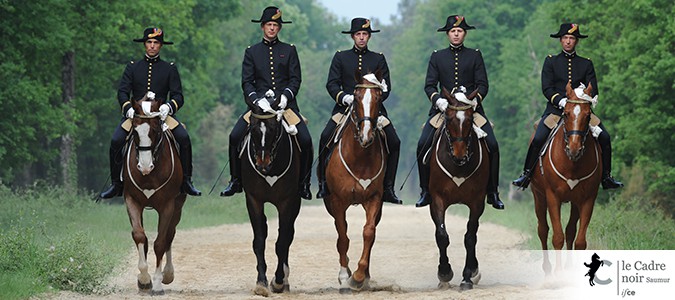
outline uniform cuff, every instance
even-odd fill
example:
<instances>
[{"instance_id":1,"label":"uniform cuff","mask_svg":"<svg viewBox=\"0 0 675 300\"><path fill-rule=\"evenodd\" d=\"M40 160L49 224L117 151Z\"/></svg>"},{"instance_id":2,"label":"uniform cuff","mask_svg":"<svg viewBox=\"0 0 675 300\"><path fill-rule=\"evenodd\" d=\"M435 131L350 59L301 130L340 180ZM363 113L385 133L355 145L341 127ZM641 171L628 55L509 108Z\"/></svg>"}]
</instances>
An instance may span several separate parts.
<instances>
[{"instance_id":1,"label":"uniform cuff","mask_svg":"<svg viewBox=\"0 0 675 300\"><path fill-rule=\"evenodd\" d=\"M127 112L132 106L130 101L127 101L122 104L122 111L123 115L126 115Z\"/></svg>"},{"instance_id":2,"label":"uniform cuff","mask_svg":"<svg viewBox=\"0 0 675 300\"><path fill-rule=\"evenodd\" d=\"M171 99L170 103L169 101L169 105L171 109L171 110L170 114L173 115L176 111L177 113L178 107L179 109L177 101L175 99Z\"/></svg>"},{"instance_id":3,"label":"uniform cuff","mask_svg":"<svg viewBox=\"0 0 675 300\"><path fill-rule=\"evenodd\" d=\"M434 103L435 105L436 100L438 100L440 98L440 94L438 92L434 92L434 94L433 92L429 98L433 105Z\"/></svg>"},{"instance_id":4,"label":"uniform cuff","mask_svg":"<svg viewBox=\"0 0 675 300\"><path fill-rule=\"evenodd\" d=\"M338 93L335 98L336 103L340 104L344 103L342 101L343 96L344 98L345 93L342 91L338 92Z\"/></svg>"}]
</instances>

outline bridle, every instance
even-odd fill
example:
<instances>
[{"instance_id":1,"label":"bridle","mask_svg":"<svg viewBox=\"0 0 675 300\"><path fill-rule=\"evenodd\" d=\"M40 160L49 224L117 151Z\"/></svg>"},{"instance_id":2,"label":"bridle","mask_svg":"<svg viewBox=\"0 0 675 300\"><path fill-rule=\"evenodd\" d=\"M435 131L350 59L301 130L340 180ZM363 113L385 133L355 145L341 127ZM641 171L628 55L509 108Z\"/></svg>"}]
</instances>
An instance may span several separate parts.
<instances>
[{"instance_id":1,"label":"bridle","mask_svg":"<svg viewBox=\"0 0 675 300\"><path fill-rule=\"evenodd\" d=\"M585 142L589 132L590 128L590 124L586 123L585 130L572 130L568 131L564 125L565 121L566 121L567 115L563 113L563 133L565 145L566 154L570 157L569 148L569 137L573 135L580 135L582 138L581 144L580 155L583 155L585 148ZM567 100L567 103L580 104L588 104L588 101L582 100Z\"/></svg>"},{"instance_id":2,"label":"bridle","mask_svg":"<svg viewBox=\"0 0 675 300\"><path fill-rule=\"evenodd\" d=\"M351 122L355 125L354 138L357 142L361 133L361 129L360 124L366 121L370 121L372 125L374 123L373 129L376 125L377 116L372 117L366 116L359 118L355 119L355 115L354 111L353 106L355 102L352 102L350 112L350 118ZM381 89L380 85L370 84L357 84L354 88L375 89ZM367 148L373 143L375 139L374 139L365 145L362 145L363 148ZM377 134L377 131L374 132ZM373 121L375 118L375 122Z\"/></svg>"},{"instance_id":3,"label":"bridle","mask_svg":"<svg viewBox=\"0 0 675 300\"><path fill-rule=\"evenodd\" d=\"M468 154L459 162L459 166L471 160L473 153L472 149L473 149L471 141L472 139L472 129L469 130L469 135L465 136L454 137L449 133L447 124L448 124L447 114L443 114L444 119L443 124L443 128L444 134L447 140L449 153L453 154L453 142L467 142ZM472 105L456 106L450 105L446 109L457 111L465 111L474 107ZM473 123L470 120L469 124Z\"/></svg>"}]
</instances>

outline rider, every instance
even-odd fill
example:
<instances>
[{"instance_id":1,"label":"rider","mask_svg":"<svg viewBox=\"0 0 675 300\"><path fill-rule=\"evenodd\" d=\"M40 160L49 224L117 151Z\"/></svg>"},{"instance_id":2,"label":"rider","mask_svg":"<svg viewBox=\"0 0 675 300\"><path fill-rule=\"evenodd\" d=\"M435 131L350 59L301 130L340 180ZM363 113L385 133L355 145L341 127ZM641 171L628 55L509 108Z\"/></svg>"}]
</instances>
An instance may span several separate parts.
<instances>
[{"instance_id":1,"label":"rider","mask_svg":"<svg viewBox=\"0 0 675 300\"><path fill-rule=\"evenodd\" d=\"M573 88L591 83L593 90L593 96L597 95L598 87L594 67L591 60L577 55L575 49L579 39L588 37L581 34L578 24L566 23L560 25L559 32L549 36L553 38L558 38L562 47L562 52L557 55L548 55L545 60L542 71L542 91L548 102L530 145L526 157L523 174L511 184L524 189L528 187L532 173L532 169L545 142L552 128L542 125L547 117L552 114L560 116L567 101L566 94L566 86L569 81ZM611 175L611 149L610 136L603 124L598 124L602 131L597 138L602 150L603 173L601 182L603 189L612 189L622 187L622 183L614 179Z\"/></svg>"},{"instance_id":2,"label":"rider","mask_svg":"<svg viewBox=\"0 0 675 300\"><path fill-rule=\"evenodd\" d=\"M415 207L422 207L431 203L431 197L428 190L430 166L423 163L425 154L430 148L432 144L432 137L435 129L430 123L431 118L439 112L444 112L448 105L448 100L442 97L438 90L439 83L449 91L460 92L472 92L477 89L478 104L475 111L487 120L481 128L487 135L485 139L488 147L490 166L490 174L487 186L487 202L497 209L504 209L504 205L498 195L499 169L499 151L498 144L491 125L481 105L488 92L488 79L482 55L479 50L465 47L463 43L468 30L476 28L467 24L464 17L459 15L452 15L447 18L446 25L436 31L446 32L451 45L447 49L436 50L432 53L429 62L425 83L425 91L432 104L429 114L430 118L425 124L417 146L418 168L422 193Z\"/></svg>"},{"instance_id":3,"label":"rider","mask_svg":"<svg viewBox=\"0 0 675 300\"><path fill-rule=\"evenodd\" d=\"M265 98L265 94L270 90L280 99L279 109L289 108L299 115L299 110L296 98L301 82L301 69L297 51L294 45L281 42L277 36L282 28L282 24L289 23L282 20L282 13L279 8L271 6L264 9L260 20L250 20L260 25L263 36L262 41L246 49L242 66L242 87L245 101L249 107L264 105L267 101L258 101ZM221 196L231 196L242 191L241 172L241 167L237 149L245 134L248 125L242 115L233 128L229 138L229 155L231 179L227 187L221 192ZM299 194L304 199L311 200L310 182L313 151L311 137L305 123L301 122L296 125L298 131L296 136L302 150L301 155L301 176Z\"/></svg>"},{"instance_id":4,"label":"rider","mask_svg":"<svg viewBox=\"0 0 675 300\"><path fill-rule=\"evenodd\" d=\"M382 71L383 79L389 86L389 91L383 91L381 101L385 101L389 95L391 88L391 83L387 63L383 54L370 51L367 46L372 34L381 30L372 30L370 19L360 18L354 18L351 22L351 30L341 32L350 35L355 45L350 49L336 52L330 66L326 87L329 94L336 102L331 115L345 112L348 106L354 101L354 90L357 83L354 75L358 72L364 74L368 72ZM394 194L394 184L399 158L400 141L392 124L384 127L389 153L384 181L383 201L402 205L402 201ZM337 124L333 119L329 119L321 135L320 144L319 163L317 173L319 184L319 190L316 196L322 198L329 194L326 184L325 175L326 160L329 152L328 143L334 132ZM380 104L380 114L386 117L387 112L383 104Z\"/></svg>"},{"instance_id":5,"label":"rider","mask_svg":"<svg viewBox=\"0 0 675 300\"><path fill-rule=\"evenodd\" d=\"M110 158L110 172L112 184L108 189L100 194L100 198L110 198L122 195L123 189L121 175L123 160L122 149L125 143L128 132L121 126L125 118L132 119L135 113L130 102L140 99L149 92L153 92L157 100L163 103L159 109L163 116L171 115L175 117L175 113L184 105L181 81L177 68L173 62L167 62L160 59L159 53L163 45L170 45L174 42L164 41L164 32L159 28L146 28L141 39L134 39L134 42L144 42L145 52L144 58L136 62L131 60L126 66L119 85L117 98L123 114L122 122L115 130L112 137L109 154ZM181 191L193 196L200 196L201 192L194 187L191 181L192 169L192 151L190 138L184 126L177 126L171 131L179 145L180 156L183 173L183 180Z\"/></svg>"}]
</instances>

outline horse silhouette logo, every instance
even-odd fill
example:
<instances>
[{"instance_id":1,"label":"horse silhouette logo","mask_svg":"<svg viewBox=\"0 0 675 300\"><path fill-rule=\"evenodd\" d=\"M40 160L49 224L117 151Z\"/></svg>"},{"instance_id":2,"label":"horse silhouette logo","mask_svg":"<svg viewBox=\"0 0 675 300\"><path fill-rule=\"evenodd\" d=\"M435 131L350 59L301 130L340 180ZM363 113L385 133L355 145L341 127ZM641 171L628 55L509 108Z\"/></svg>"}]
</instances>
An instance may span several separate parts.
<instances>
[{"instance_id":1,"label":"horse silhouette logo","mask_svg":"<svg viewBox=\"0 0 675 300\"><path fill-rule=\"evenodd\" d=\"M604 263L596 253L594 253L591 258L591 262L590 264L586 263L583 264L590 269L588 271L584 276L589 276L589 282L590 286L594 286L595 284L594 283L595 275L600 266L604 265Z\"/></svg>"}]
</instances>

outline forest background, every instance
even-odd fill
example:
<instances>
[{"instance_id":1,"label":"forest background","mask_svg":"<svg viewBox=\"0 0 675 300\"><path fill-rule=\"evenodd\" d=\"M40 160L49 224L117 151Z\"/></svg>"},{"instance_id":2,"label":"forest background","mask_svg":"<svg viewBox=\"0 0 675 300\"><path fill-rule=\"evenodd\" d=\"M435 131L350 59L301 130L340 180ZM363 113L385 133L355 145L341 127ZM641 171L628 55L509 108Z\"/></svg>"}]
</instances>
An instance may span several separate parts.
<instances>
[{"instance_id":1,"label":"forest background","mask_svg":"<svg viewBox=\"0 0 675 300\"><path fill-rule=\"evenodd\" d=\"M115 93L126 62L143 57L142 44L132 42L148 27L161 27L173 44L162 48L161 58L175 62L181 74L186 105L177 114L190 131L194 149L194 182L203 191L209 190L227 162L228 135L238 116L246 110L240 84L244 48L261 40L260 27L252 22L268 4L280 7L291 24L284 25L279 38L298 47L304 80L297 98L302 112L310 121L309 127L317 150L319 137L334 103L324 88L332 54L353 46L349 36L339 32L349 28L348 20L338 18L315 0L262 1L258 0L176 0L158 1L140 0L95 1L73 0L26 1L0 0L0 101L4 113L0 127L0 184L15 190L27 186L60 186L71 190L99 192L108 177L108 149L111 135L121 116ZM561 51L558 41L549 37L564 22L580 23L581 32L590 36L579 43L578 54L593 60L599 83L599 105L594 109L612 135L614 175L627 184L625 188L613 194L601 190L598 201L607 202L615 198L634 199L674 217L675 168L674 140L670 137L675 130L675 108L669 100L673 95L675 68L674 48L675 14L672 1L662 0L532 1L512 0L497 1L401 0L396 14L386 27L375 19L372 26L382 31L373 35L369 48L384 53L390 66L392 92L385 104L403 142L396 189L400 187L410 170L414 170L401 192L408 204L413 202L419 192L414 150L430 104L422 89L430 52L449 46L446 36L436 31L450 14L463 14L476 29L469 32L465 45L483 52L491 87L484 104L501 146L501 193L514 200L530 193L514 193L509 182L520 174L533 122L539 118L547 102L541 93L540 72L545 56ZM228 182L227 170L216 186L218 191Z\"/></svg>"}]
</instances>

